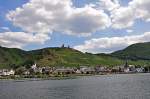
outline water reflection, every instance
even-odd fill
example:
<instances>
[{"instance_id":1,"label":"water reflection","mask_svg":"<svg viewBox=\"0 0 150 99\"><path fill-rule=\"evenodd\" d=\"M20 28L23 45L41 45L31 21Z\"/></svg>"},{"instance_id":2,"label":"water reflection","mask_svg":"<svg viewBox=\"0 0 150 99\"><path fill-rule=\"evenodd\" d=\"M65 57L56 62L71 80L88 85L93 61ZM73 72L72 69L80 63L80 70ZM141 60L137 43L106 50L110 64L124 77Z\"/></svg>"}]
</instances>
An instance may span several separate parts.
<instances>
[{"instance_id":1,"label":"water reflection","mask_svg":"<svg viewBox=\"0 0 150 99\"><path fill-rule=\"evenodd\" d=\"M54 80L34 81L27 81L23 82L9 81L0 81L0 99L150 99L150 74L139 74L135 75L135 74L130 75L126 74L127 75L106 75L102 76L84 77L76 79L60 80Z\"/></svg>"}]
</instances>

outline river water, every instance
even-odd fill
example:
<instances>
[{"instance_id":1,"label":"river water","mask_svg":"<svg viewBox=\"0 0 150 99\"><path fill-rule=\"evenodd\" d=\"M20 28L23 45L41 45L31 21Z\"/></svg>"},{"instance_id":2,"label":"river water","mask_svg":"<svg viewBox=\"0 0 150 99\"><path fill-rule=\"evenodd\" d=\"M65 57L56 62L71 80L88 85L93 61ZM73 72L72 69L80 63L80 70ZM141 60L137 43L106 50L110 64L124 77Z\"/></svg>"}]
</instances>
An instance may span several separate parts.
<instances>
[{"instance_id":1,"label":"river water","mask_svg":"<svg viewBox=\"0 0 150 99\"><path fill-rule=\"evenodd\" d=\"M0 83L0 99L150 99L150 74L120 74L115 75L102 75L98 76L82 77L76 79L58 80L28 81L21 81L5 80L1 80Z\"/></svg>"}]
</instances>

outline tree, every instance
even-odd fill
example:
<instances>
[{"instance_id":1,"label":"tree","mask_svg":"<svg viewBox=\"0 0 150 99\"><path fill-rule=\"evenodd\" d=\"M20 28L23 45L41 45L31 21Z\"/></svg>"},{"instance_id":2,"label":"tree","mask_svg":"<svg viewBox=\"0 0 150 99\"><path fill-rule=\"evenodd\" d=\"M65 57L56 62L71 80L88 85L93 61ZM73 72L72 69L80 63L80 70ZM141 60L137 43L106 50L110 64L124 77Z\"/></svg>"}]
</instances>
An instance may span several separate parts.
<instances>
[{"instance_id":1,"label":"tree","mask_svg":"<svg viewBox=\"0 0 150 99\"><path fill-rule=\"evenodd\" d=\"M32 60L28 60L26 61L25 61L23 65L24 65L26 69L32 68L31 67L34 63L34 61Z\"/></svg>"},{"instance_id":2,"label":"tree","mask_svg":"<svg viewBox=\"0 0 150 99\"><path fill-rule=\"evenodd\" d=\"M25 69L25 67L21 67L17 69L16 68L15 74L18 75L22 75L24 73Z\"/></svg>"},{"instance_id":3,"label":"tree","mask_svg":"<svg viewBox=\"0 0 150 99\"><path fill-rule=\"evenodd\" d=\"M15 64L11 64L10 67L10 68L15 69L17 69L19 66Z\"/></svg>"}]
</instances>

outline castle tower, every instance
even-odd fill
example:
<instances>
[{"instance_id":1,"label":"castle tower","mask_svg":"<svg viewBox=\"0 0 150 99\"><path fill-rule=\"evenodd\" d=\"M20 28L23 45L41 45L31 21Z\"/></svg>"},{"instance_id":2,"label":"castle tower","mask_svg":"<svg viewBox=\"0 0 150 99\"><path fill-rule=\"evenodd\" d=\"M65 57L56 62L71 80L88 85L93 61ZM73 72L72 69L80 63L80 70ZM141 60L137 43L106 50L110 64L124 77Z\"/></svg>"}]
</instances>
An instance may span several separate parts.
<instances>
[{"instance_id":1,"label":"castle tower","mask_svg":"<svg viewBox=\"0 0 150 99\"><path fill-rule=\"evenodd\" d=\"M70 48L69 44L68 47L69 48Z\"/></svg>"},{"instance_id":2,"label":"castle tower","mask_svg":"<svg viewBox=\"0 0 150 99\"><path fill-rule=\"evenodd\" d=\"M61 48L64 48L65 46L66 45L62 44Z\"/></svg>"}]
</instances>

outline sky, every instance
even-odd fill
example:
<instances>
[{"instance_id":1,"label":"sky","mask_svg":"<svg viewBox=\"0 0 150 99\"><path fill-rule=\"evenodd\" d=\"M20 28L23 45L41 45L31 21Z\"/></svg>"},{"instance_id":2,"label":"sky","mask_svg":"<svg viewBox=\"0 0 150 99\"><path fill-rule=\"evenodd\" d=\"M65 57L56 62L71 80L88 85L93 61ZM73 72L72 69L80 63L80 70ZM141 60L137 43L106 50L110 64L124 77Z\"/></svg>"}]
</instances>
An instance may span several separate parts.
<instances>
[{"instance_id":1,"label":"sky","mask_svg":"<svg viewBox=\"0 0 150 99\"><path fill-rule=\"evenodd\" d=\"M128 46L135 43L150 42L150 0L0 0L0 46L11 48L19 48L25 50L31 50L43 48L48 47L59 47L63 44L68 45L75 49L79 50L83 52L98 53L109 53L126 48Z\"/></svg>"}]
</instances>

